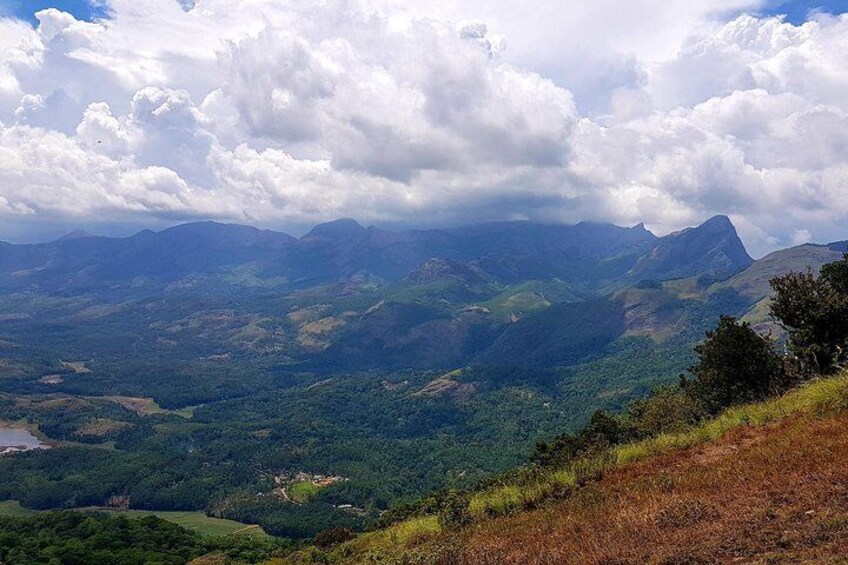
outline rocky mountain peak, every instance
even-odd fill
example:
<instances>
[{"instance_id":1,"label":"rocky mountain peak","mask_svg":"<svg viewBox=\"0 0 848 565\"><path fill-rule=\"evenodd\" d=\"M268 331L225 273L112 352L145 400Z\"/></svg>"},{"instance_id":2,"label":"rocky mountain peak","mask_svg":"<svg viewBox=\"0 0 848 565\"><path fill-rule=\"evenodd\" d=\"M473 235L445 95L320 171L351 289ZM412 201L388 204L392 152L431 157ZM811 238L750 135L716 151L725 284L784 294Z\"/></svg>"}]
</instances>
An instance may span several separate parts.
<instances>
[{"instance_id":1,"label":"rocky mountain peak","mask_svg":"<svg viewBox=\"0 0 848 565\"><path fill-rule=\"evenodd\" d=\"M354 237L362 237L368 230L355 220L350 218L343 218L317 225L301 239L314 239L318 238L327 239L340 239Z\"/></svg>"}]
</instances>

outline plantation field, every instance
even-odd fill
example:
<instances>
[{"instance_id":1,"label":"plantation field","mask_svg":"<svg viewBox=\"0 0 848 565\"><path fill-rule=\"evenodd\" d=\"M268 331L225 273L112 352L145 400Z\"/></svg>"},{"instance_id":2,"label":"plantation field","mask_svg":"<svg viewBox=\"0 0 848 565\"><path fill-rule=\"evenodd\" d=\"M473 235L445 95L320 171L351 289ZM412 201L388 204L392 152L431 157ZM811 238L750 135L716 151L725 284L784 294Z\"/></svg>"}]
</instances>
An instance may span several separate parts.
<instances>
[{"instance_id":1,"label":"plantation field","mask_svg":"<svg viewBox=\"0 0 848 565\"><path fill-rule=\"evenodd\" d=\"M107 513L125 515L139 518L152 515L179 525L185 528L202 534L211 536L235 534L262 535L267 535L259 526L244 524L239 522L207 516L205 513L196 511L171 511L107 510L94 508L91 510L106 511Z\"/></svg>"},{"instance_id":2,"label":"plantation field","mask_svg":"<svg viewBox=\"0 0 848 565\"><path fill-rule=\"evenodd\" d=\"M217 536L234 534L263 536L267 535L259 526L240 523L235 521L211 517L202 512L192 511L152 511L107 509L95 507L86 507L78 510L104 512L109 514L140 518L151 515L178 525L206 536ZM0 506L0 516L7 517L31 516L39 511L23 508L18 501L1 501Z\"/></svg>"}]
</instances>

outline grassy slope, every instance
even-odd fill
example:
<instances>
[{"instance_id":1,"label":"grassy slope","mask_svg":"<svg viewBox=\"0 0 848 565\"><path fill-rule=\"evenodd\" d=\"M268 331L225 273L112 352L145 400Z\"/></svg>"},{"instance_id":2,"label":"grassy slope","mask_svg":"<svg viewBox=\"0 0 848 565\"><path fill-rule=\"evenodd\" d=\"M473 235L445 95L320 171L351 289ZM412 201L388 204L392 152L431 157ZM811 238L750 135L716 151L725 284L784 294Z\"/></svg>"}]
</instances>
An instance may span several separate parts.
<instances>
[{"instance_id":1,"label":"grassy slope","mask_svg":"<svg viewBox=\"0 0 848 565\"><path fill-rule=\"evenodd\" d=\"M211 517L202 512L194 511L157 511L123 510L121 511L109 511L116 514L134 517L141 517L152 515L179 525L189 530L195 531L203 535L224 535L235 534L266 535L258 525L249 525L235 521Z\"/></svg>"},{"instance_id":2,"label":"grassy slope","mask_svg":"<svg viewBox=\"0 0 848 565\"><path fill-rule=\"evenodd\" d=\"M37 513L37 511L24 508L16 501L2 501L0 504L0 517L20 517L29 516Z\"/></svg>"},{"instance_id":3,"label":"grassy slope","mask_svg":"<svg viewBox=\"0 0 848 565\"><path fill-rule=\"evenodd\" d=\"M505 483L474 495L468 507L474 518L472 525L458 531L444 531L435 516L418 518L362 536L327 555L336 562L434 563L719 563L741 558L747 562L779 562L797 557L816 560L848 550L848 380L848 375L815 381L778 399L733 409L693 429L615 448L603 458L581 461L573 466ZM303 554L294 557L292 562L309 562L317 558Z\"/></svg>"},{"instance_id":4,"label":"grassy slope","mask_svg":"<svg viewBox=\"0 0 848 565\"><path fill-rule=\"evenodd\" d=\"M738 427L718 441L651 459L607 474L603 480L552 506L488 522L464 534L440 557L443 563L461 564L616 563L762 563L835 562L848 551L848 431L848 413L825 418L791 418L764 427Z\"/></svg>"},{"instance_id":5,"label":"grassy slope","mask_svg":"<svg viewBox=\"0 0 848 565\"><path fill-rule=\"evenodd\" d=\"M102 511L114 514L140 518L151 515L166 520L203 535L213 536L235 534L266 535L262 529L254 525L247 525L239 522L211 517L202 512L182 511L165 511L111 510L92 507L81 509L87 511ZM0 516L9 516L16 517L33 515L39 512L24 508L16 501L1 501L0 506Z\"/></svg>"},{"instance_id":6,"label":"grassy slope","mask_svg":"<svg viewBox=\"0 0 848 565\"><path fill-rule=\"evenodd\" d=\"M803 272L809 268L817 273L823 265L841 259L843 252L824 246L808 244L774 252L758 260L750 267L726 281L715 285L714 289L727 288L733 288L745 297L763 297L771 294L769 280L790 271Z\"/></svg>"}]
</instances>

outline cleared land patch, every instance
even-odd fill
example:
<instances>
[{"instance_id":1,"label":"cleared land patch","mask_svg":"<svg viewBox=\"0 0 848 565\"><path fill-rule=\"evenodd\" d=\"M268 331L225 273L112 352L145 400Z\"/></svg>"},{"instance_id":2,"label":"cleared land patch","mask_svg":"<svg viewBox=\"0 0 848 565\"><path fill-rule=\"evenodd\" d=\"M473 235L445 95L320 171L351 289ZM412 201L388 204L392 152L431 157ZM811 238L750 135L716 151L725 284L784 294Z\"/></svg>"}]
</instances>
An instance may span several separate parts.
<instances>
[{"instance_id":1,"label":"cleared land patch","mask_svg":"<svg viewBox=\"0 0 848 565\"><path fill-rule=\"evenodd\" d=\"M76 431L79 435L99 437L105 436L113 432L119 431L132 426L131 423L103 418L98 418L87 422Z\"/></svg>"},{"instance_id":2,"label":"cleared land patch","mask_svg":"<svg viewBox=\"0 0 848 565\"><path fill-rule=\"evenodd\" d=\"M121 515L133 518L141 518L147 516L155 516L179 525L187 529L195 531L203 535L214 536L235 534L240 535L251 535L264 536L268 535L259 526L208 516L204 512L192 511L160 511L120 510L96 507L86 507L77 510L91 512L104 512L115 515ZM23 508L18 501L1 501L0 506L0 516L22 517L36 514L40 511Z\"/></svg>"}]
</instances>

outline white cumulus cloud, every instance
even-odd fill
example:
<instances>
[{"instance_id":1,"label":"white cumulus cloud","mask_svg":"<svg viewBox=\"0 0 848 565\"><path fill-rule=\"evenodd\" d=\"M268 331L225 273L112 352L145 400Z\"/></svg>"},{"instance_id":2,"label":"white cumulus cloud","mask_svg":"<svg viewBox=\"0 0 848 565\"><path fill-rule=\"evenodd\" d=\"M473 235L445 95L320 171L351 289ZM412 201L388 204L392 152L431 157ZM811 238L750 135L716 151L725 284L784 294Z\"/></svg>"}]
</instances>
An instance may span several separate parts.
<instances>
[{"instance_id":1,"label":"white cumulus cloud","mask_svg":"<svg viewBox=\"0 0 848 565\"><path fill-rule=\"evenodd\" d=\"M820 16L802 25L736 13L761 6L758 0L711 1L610 0L566 7L560 2L541 2L532 9L505 2L468 3L458 0L421 4L398 0L244 1L237 11L225 0L111 0L111 19L89 23L52 8L38 13L39 26L0 18L0 218L60 221L140 223L214 217L284 228L346 216L382 223L420 225L517 218L557 221L602 220L626 224L644 221L659 233L681 228L717 213L730 213L754 253L797 242L848 238L848 16Z\"/></svg>"}]
</instances>

